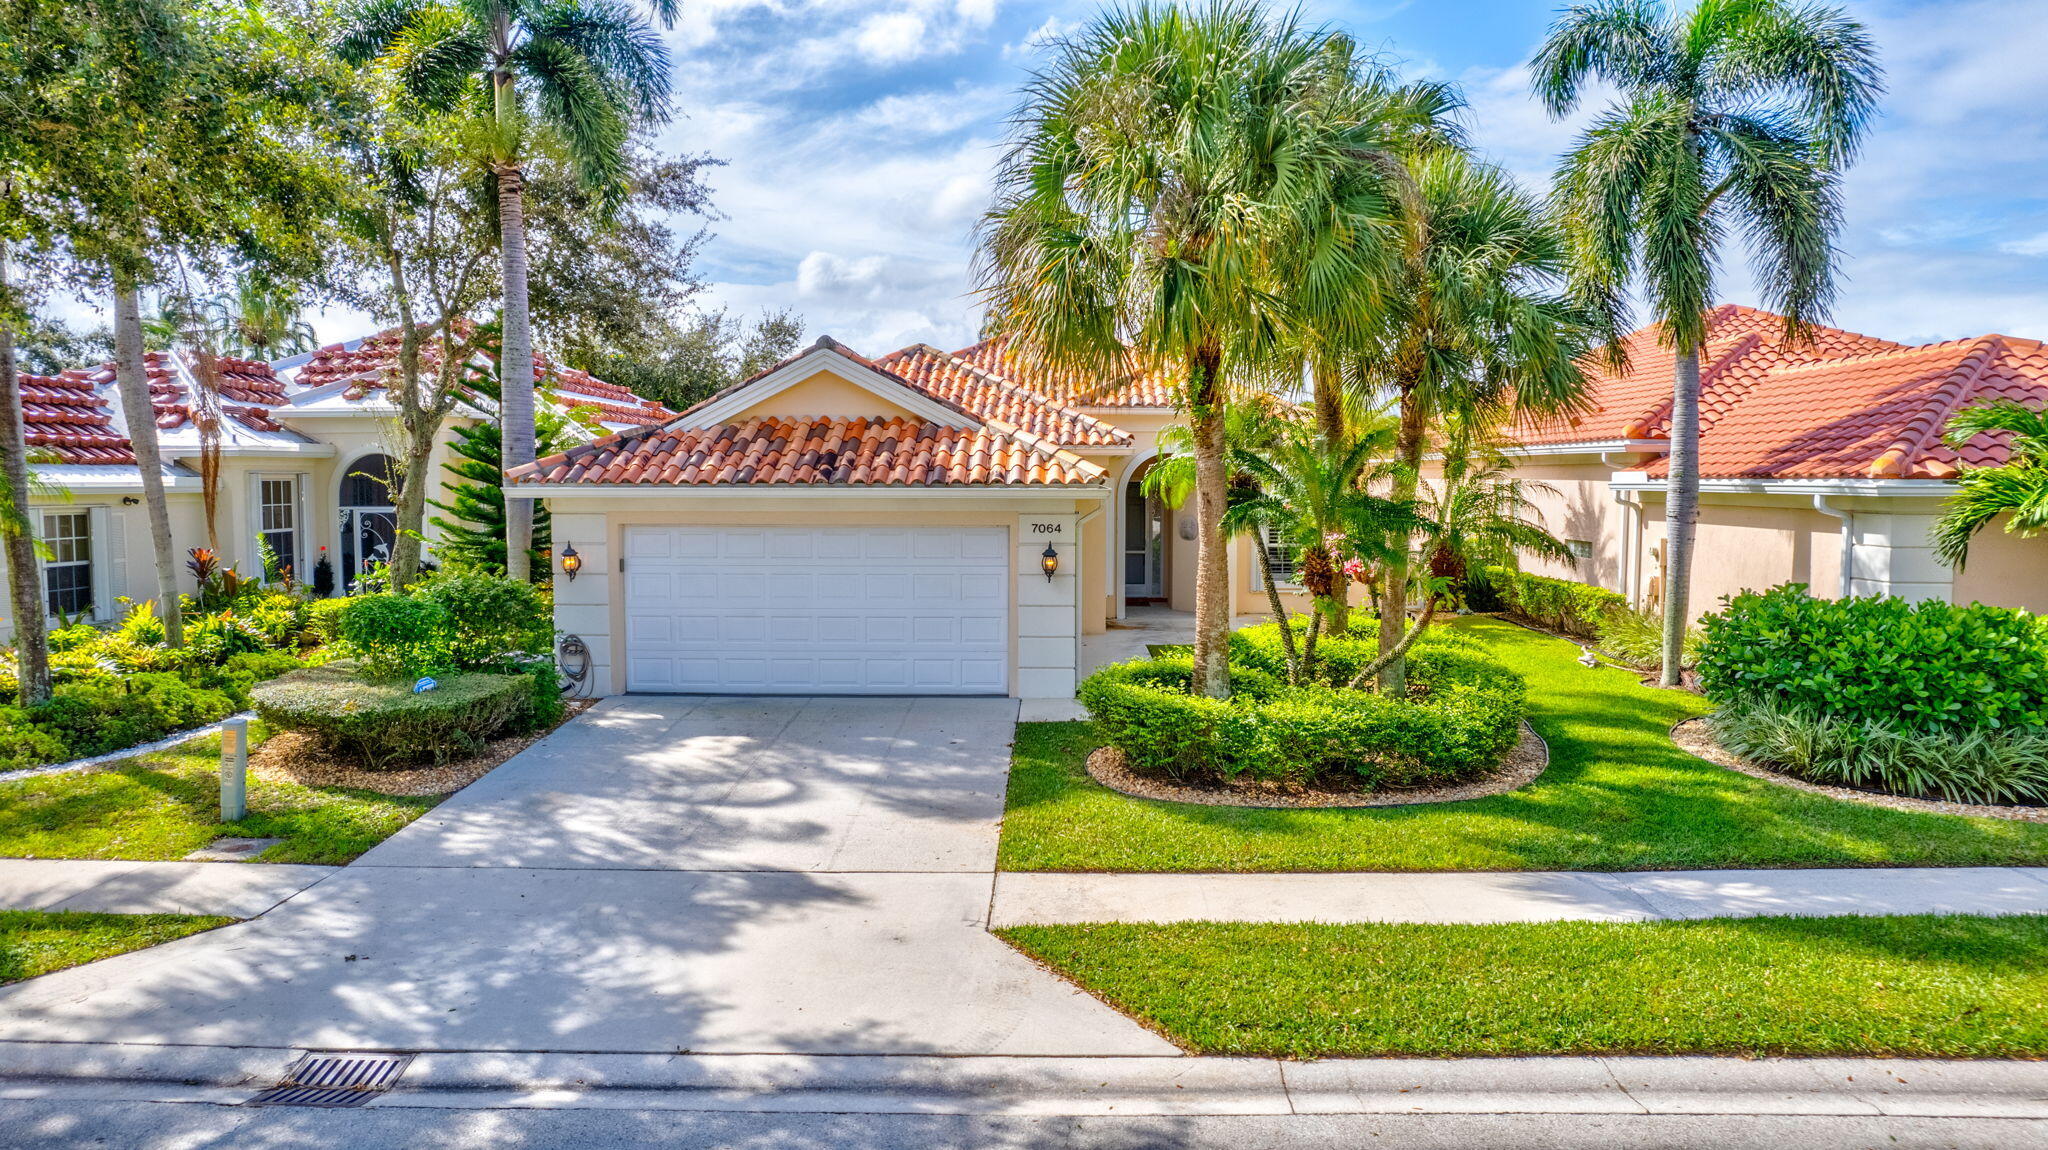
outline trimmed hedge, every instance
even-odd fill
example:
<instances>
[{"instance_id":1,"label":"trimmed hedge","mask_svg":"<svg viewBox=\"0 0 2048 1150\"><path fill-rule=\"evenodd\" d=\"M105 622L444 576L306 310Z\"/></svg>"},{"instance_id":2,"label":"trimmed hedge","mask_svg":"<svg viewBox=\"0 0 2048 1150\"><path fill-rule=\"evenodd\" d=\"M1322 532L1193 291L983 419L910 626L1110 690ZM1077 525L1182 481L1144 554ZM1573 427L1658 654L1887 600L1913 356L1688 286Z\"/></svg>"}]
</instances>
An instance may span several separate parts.
<instances>
[{"instance_id":1,"label":"trimmed hedge","mask_svg":"<svg viewBox=\"0 0 2048 1150\"><path fill-rule=\"evenodd\" d=\"M1505 614L1570 635L1592 638L1598 635L1602 623L1610 613L1627 607L1626 597L1617 592L1576 581L1539 576L1495 566L1486 568L1487 581L1497 593Z\"/></svg>"},{"instance_id":2,"label":"trimmed hedge","mask_svg":"<svg viewBox=\"0 0 2048 1150\"><path fill-rule=\"evenodd\" d=\"M436 690L414 694L410 684L367 682L352 675L344 664L301 670L256 688L253 705L261 719L274 728L306 732L325 747L358 757L372 769L388 769L428 759L440 764L454 754L469 753L525 716L532 704L533 689L527 676L458 672L442 677Z\"/></svg>"},{"instance_id":3,"label":"trimmed hedge","mask_svg":"<svg viewBox=\"0 0 2048 1150\"><path fill-rule=\"evenodd\" d=\"M1103 668L1082 683L1078 693L1107 742L1124 753L1131 771L1176 779L1242 777L1301 785L1344 775L1367 788L1431 786L1489 769L1518 741L1525 691L1520 676L1459 641L1420 642L1411 654L1411 698L1399 699L1325 684L1289 688L1269 668L1279 652L1276 624L1233 634L1233 698L1219 701L1189 694L1194 668L1186 656L1142 660ZM1332 658L1332 676L1362 655L1345 647ZM1370 641L1340 638L1336 642L1370 650Z\"/></svg>"},{"instance_id":4,"label":"trimmed hedge","mask_svg":"<svg viewBox=\"0 0 2048 1150\"><path fill-rule=\"evenodd\" d=\"M1755 703L1858 724L1873 723L1903 731L1924 732L2038 728L2048 724L2048 620L2021 611L1978 604L1959 606L1936 600L1912 602L1896 597L1831 600L1812 597L1802 584L1730 597L1724 610L1704 620L1706 636L1697 666L1703 690L1718 703Z\"/></svg>"}]
</instances>

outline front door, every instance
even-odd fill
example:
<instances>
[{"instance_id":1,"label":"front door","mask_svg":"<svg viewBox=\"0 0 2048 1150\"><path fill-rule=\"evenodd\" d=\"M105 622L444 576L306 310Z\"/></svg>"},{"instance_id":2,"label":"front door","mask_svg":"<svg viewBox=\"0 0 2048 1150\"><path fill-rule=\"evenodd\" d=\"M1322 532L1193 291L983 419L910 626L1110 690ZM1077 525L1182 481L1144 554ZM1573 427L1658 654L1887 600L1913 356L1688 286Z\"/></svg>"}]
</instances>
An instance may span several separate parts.
<instances>
[{"instance_id":1,"label":"front door","mask_svg":"<svg viewBox=\"0 0 2048 1150\"><path fill-rule=\"evenodd\" d=\"M1126 601L1158 599L1163 596L1162 564L1164 543L1165 509L1161 500L1143 493L1140 475L1127 484L1125 500L1124 580Z\"/></svg>"},{"instance_id":2,"label":"front door","mask_svg":"<svg viewBox=\"0 0 2048 1150\"><path fill-rule=\"evenodd\" d=\"M389 563L396 534L395 496L392 461L386 455L374 454L359 459L345 470L339 485L341 568L338 574L343 593L354 594L360 578L372 567Z\"/></svg>"}]
</instances>

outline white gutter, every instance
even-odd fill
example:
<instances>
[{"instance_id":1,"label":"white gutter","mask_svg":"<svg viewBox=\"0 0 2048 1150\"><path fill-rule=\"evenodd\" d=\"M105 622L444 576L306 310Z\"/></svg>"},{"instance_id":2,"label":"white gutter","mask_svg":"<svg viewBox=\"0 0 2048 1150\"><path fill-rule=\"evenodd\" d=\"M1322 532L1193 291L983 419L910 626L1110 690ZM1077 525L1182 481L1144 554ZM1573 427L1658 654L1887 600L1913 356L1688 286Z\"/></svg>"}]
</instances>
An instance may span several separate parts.
<instances>
[{"instance_id":1,"label":"white gutter","mask_svg":"<svg viewBox=\"0 0 2048 1150\"><path fill-rule=\"evenodd\" d=\"M1827 494L1815 494L1812 498L1813 508L1820 513L1840 520L1840 580L1839 597L1844 599L1850 598L1852 593L1854 565L1854 517L1852 512L1829 505Z\"/></svg>"},{"instance_id":2,"label":"white gutter","mask_svg":"<svg viewBox=\"0 0 2048 1150\"><path fill-rule=\"evenodd\" d=\"M738 484L730 485L569 483L516 483L506 485L506 490L526 499L637 499L800 500L833 501L930 499L949 500L972 499L1004 500L1059 499L1102 499L1111 494L1105 484L1091 484L1000 487L963 484L937 485L901 485L817 486L798 484Z\"/></svg>"},{"instance_id":3,"label":"white gutter","mask_svg":"<svg viewBox=\"0 0 2048 1150\"><path fill-rule=\"evenodd\" d=\"M1949 480L1840 478L1836 479L1702 479L1700 486L1701 493L1787 495L1805 497L1816 495L1927 498L1945 498L1955 493L1956 485ZM1668 485L1666 480L1652 478L1642 471L1616 472L1609 482L1617 489L1635 491L1664 491Z\"/></svg>"}]
</instances>

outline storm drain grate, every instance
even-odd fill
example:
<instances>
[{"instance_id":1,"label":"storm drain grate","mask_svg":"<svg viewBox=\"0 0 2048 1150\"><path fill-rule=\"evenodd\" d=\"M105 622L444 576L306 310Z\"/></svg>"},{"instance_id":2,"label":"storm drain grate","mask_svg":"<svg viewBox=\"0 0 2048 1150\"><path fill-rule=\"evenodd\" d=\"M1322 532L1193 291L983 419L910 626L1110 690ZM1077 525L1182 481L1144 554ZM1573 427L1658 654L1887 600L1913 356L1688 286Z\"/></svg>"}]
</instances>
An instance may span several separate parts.
<instances>
[{"instance_id":1,"label":"storm drain grate","mask_svg":"<svg viewBox=\"0 0 2048 1150\"><path fill-rule=\"evenodd\" d=\"M413 1060L413 1055L339 1052L307 1053L290 1067L278 1085L247 1101L249 1106L349 1107L364 1105L373 1095L390 1090Z\"/></svg>"}]
</instances>

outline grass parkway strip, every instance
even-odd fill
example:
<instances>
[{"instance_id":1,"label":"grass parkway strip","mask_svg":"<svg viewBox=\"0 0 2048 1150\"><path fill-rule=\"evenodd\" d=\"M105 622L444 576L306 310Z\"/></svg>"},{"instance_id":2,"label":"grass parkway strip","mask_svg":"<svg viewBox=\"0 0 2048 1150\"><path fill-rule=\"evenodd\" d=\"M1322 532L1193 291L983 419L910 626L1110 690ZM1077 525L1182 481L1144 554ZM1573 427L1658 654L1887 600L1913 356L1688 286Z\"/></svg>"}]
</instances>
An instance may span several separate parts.
<instances>
[{"instance_id":1,"label":"grass parkway strip","mask_svg":"<svg viewBox=\"0 0 2048 1150\"><path fill-rule=\"evenodd\" d=\"M2048 861L2048 825L1896 811L1796 791L1703 762L1674 746L1667 733L1673 723L1710 709L1697 695L1643 687L1629 671L1578 666L1576 646L1499 620L1473 617L1451 624L1484 643L1529 681L1532 724L1549 744L1552 764L1537 781L1513 793L1465 802L1398 808L1280 810L1188 805L1131 798L1098 785L1085 773L1085 758L1099 743L1086 722L1021 724L1016 743L999 858L1005 870L1138 871L1406 871L2038 865Z\"/></svg>"},{"instance_id":2,"label":"grass parkway strip","mask_svg":"<svg viewBox=\"0 0 2048 1150\"><path fill-rule=\"evenodd\" d=\"M1814 918L1783 917L1628 924L1573 922L1493 925L1117 924L1012 927L997 932L1013 944L1193 1053L1291 1058L1547 1054L1875 1055L1917 1057L2040 1057L2048 1048L2048 917L1897 916Z\"/></svg>"},{"instance_id":3,"label":"grass parkway strip","mask_svg":"<svg viewBox=\"0 0 2048 1150\"><path fill-rule=\"evenodd\" d=\"M174 914L107 914L64 911L0 910L0 986L100 959L156 945L232 923L235 918Z\"/></svg>"}]
</instances>

